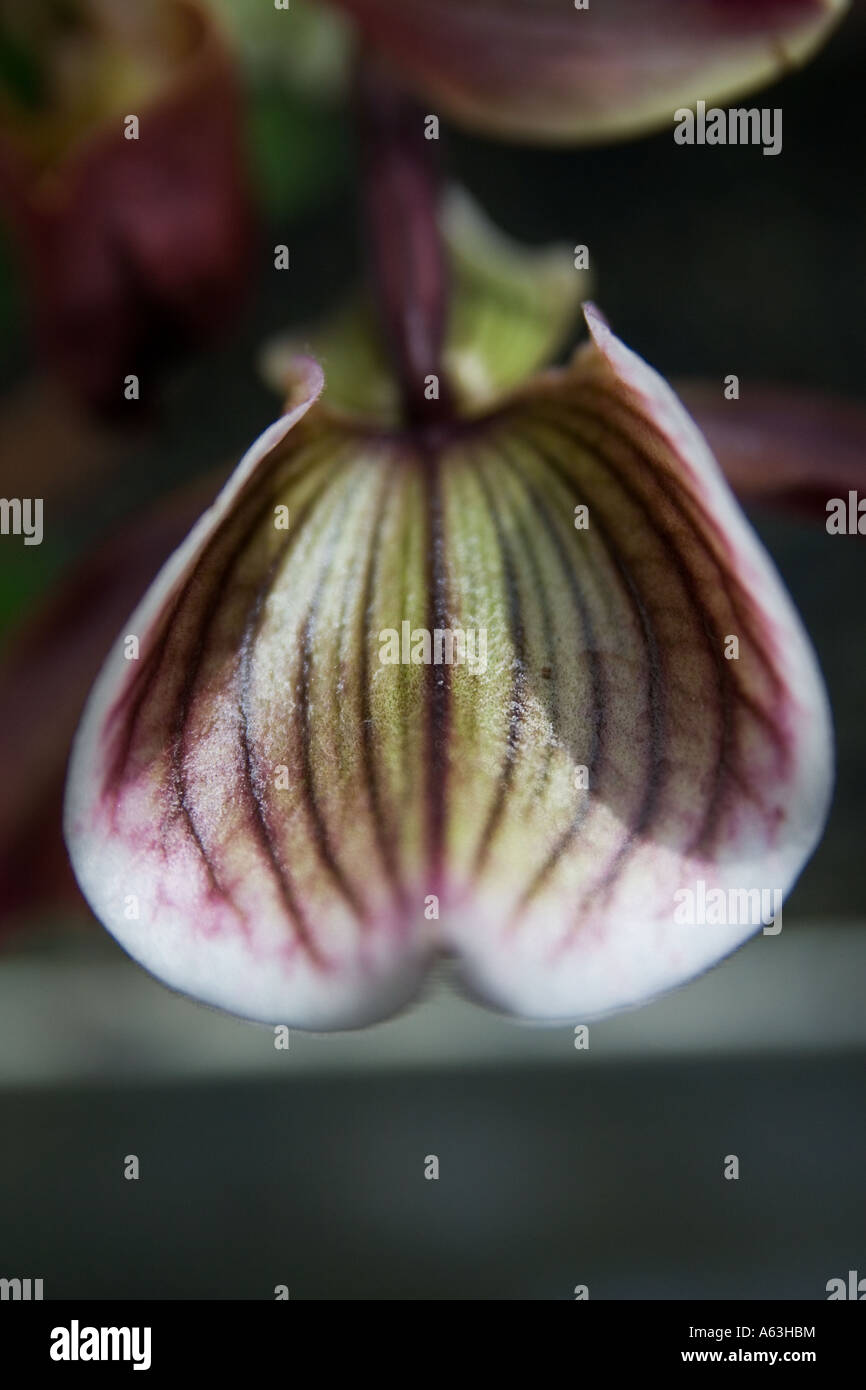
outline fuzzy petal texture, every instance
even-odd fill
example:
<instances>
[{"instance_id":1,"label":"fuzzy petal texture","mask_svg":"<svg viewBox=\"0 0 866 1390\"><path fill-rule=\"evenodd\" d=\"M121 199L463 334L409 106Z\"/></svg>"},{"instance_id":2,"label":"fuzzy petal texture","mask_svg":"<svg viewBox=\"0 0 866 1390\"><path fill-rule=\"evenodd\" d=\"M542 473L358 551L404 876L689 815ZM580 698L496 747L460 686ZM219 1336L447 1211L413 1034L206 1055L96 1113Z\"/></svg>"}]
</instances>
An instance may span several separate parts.
<instances>
[{"instance_id":1,"label":"fuzzy petal texture","mask_svg":"<svg viewBox=\"0 0 866 1390\"><path fill-rule=\"evenodd\" d=\"M569 368L551 372L438 442L359 428L315 401L322 377L308 368L305 399L264 435L162 574L124 631L140 636L140 659L127 662L119 641L94 689L72 754L65 828L78 880L96 912L132 955L170 985L244 1016L315 1029L354 1027L389 1015L414 996L436 955L453 956L468 991L494 1007L536 1020L582 1019L641 1001L700 972L761 927L756 919L733 925L678 925L674 897L682 889L788 889L820 836L829 797L832 761L827 701L810 646L778 577L742 515L704 441L666 384L588 311L592 340ZM475 661L435 661L434 633L461 630ZM416 663L402 644L405 623L411 648L423 657L426 631L434 661ZM384 660L394 632L405 660ZM739 637L739 659L724 656L729 636Z\"/></svg>"},{"instance_id":2,"label":"fuzzy petal texture","mask_svg":"<svg viewBox=\"0 0 866 1390\"><path fill-rule=\"evenodd\" d=\"M847 0L628 0L594 0L586 9L577 9L571 0L339 0L372 44L389 57L403 79L422 91L434 108L476 130L517 140L592 142L626 137L672 123L674 110L700 99L719 103L760 87L808 59L847 8Z\"/></svg>"}]
</instances>

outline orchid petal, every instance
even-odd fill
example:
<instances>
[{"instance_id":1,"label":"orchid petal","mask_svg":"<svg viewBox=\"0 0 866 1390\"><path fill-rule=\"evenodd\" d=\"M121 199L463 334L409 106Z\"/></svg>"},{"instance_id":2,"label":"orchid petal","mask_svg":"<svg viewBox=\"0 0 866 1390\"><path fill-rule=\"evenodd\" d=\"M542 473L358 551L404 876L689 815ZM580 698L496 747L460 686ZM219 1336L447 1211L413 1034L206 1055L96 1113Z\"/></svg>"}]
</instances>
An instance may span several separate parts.
<instances>
[{"instance_id":1,"label":"orchid petal","mask_svg":"<svg viewBox=\"0 0 866 1390\"><path fill-rule=\"evenodd\" d=\"M512 560L506 565L512 633L538 635L549 624L544 650L519 652L514 668L514 699L523 727L536 737L514 732L500 772L508 813L497 826L495 854L481 833L485 870L481 881L471 845L465 841L467 906L449 934L475 992L502 1008L533 1018L584 1017L638 1003L700 972L762 927L759 918L693 925L677 921L678 894L723 893L764 893L775 904L787 892L819 838L827 812L832 774L832 739L826 694L807 637L775 570L737 507L705 442L667 385L589 310L593 345L578 354L571 373L556 373L526 389L502 417L500 435L479 448L492 490L494 470L501 476L500 525L509 527ZM587 769L589 790L560 802L542 786L566 788L574 764ZM589 527L581 540L568 534L570 501L589 508ZM532 772L531 757L542 757L545 713L548 723L545 780ZM550 672L546 711L537 674L543 661ZM727 660L730 636L738 637L738 656ZM536 560L521 537L535 538ZM475 778L476 807L486 799Z\"/></svg>"},{"instance_id":2,"label":"orchid petal","mask_svg":"<svg viewBox=\"0 0 866 1390\"><path fill-rule=\"evenodd\" d=\"M337 0L358 21L367 39L391 60L400 75L452 118L482 132L522 140L591 142L630 136L672 122L674 111L702 99L715 103L760 87L805 61L826 37L847 6L847 0L665 0L605 0L579 9L568 0L349 0Z\"/></svg>"},{"instance_id":3,"label":"orchid petal","mask_svg":"<svg viewBox=\"0 0 866 1390\"><path fill-rule=\"evenodd\" d=\"M453 955L467 988L490 1005L533 1020L581 1019L644 1000L704 969L761 927L755 920L684 926L676 918L677 893L703 880L711 891L788 890L816 842L826 815L833 759L826 696L807 637L772 565L743 517L703 439L666 384L587 310L593 341L572 362L516 392L494 412L435 440L361 428L316 402L322 377L308 368L302 401L264 435L160 576L126 629L140 638L140 659L127 661L118 643L93 691L72 752L65 829L77 877L95 911L134 957L172 986L247 1017L317 1029L357 1026L391 1014L415 995L434 958ZM383 634L404 632L474 634L476 662L383 661ZM289 531L274 529L275 508L288 507ZM576 528L575 507L587 507L588 526Z\"/></svg>"}]
</instances>

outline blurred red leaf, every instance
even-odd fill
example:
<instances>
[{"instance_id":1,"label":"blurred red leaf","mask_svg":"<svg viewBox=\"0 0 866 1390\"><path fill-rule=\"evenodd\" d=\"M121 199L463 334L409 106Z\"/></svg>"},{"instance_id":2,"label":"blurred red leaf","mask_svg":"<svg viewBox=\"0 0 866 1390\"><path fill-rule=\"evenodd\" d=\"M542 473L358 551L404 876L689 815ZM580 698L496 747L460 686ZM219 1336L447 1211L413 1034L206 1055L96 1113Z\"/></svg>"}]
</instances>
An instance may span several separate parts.
<instances>
[{"instance_id":1,"label":"blurred red leaf","mask_svg":"<svg viewBox=\"0 0 866 1390\"><path fill-rule=\"evenodd\" d=\"M83 560L11 640L0 666L0 847L0 934L38 910L72 905L87 911L70 869L61 831L62 797L68 753L85 698L112 641L164 561L179 544L216 493L226 469L195 482L162 502L151 511L121 526L112 538Z\"/></svg>"},{"instance_id":2,"label":"blurred red leaf","mask_svg":"<svg viewBox=\"0 0 866 1390\"><path fill-rule=\"evenodd\" d=\"M184 32L183 58L169 67L159 89L143 102L129 101L140 122L138 139L126 139L121 115L86 133L46 167L21 137L21 117L15 128L0 130L0 191L20 243L40 347L92 405L109 412L124 407L123 380L130 373L142 378L144 395L148 377L179 352L204 343L236 315L249 275L253 223L243 157L240 101L233 63L207 9L191 0L163 0Z\"/></svg>"},{"instance_id":3,"label":"blurred red leaf","mask_svg":"<svg viewBox=\"0 0 866 1390\"><path fill-rule=\"evenodd\" d=\"M700 382L679 381L675 384L678 394L706 436L734 492L744 504L782 508L808 517L826 519L828 501L854 490L866 497L866 406L785 386L748 386L738 401L725 400L719 386Z\"/></svg>"}]
</instances>

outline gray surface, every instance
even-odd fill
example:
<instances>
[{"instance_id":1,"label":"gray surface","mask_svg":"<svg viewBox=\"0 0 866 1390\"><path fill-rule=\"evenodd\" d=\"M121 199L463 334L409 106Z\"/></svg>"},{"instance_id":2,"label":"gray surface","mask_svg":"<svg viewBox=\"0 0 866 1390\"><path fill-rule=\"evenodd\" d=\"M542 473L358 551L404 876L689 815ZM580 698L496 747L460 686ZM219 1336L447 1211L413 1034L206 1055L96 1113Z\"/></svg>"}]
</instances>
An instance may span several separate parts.
<instances>
[{"instance_id":1,"label":"gray surface","mask_svg":"<svg viewBox=\"0 0 866 1390\"><path fill-rule=\"evenodd\" d=\"M272 1298L275 1284L288 1284L291 1298L571 1298L575 1283L588 1284L591 1298L824 1298L827 1279L864 1266L866 1223L862 1193L866 1140L862 1059L828 1054L823 1058L613 1065L605 1070L464 1069L459 1077L424 1073L345 1079L313 1078L130 1090L68 1089L6 1097L0 1162L4 1271L45 1278L45 1297ZM125 1154L139 1155L141 1179L130 1183L121 1176ZM441 1160L439 1181L423 1179L424 1158L433 1153ZM724 1156L740 1156L740 1180L723 1180Z\"/></svg>"}]
</instances>

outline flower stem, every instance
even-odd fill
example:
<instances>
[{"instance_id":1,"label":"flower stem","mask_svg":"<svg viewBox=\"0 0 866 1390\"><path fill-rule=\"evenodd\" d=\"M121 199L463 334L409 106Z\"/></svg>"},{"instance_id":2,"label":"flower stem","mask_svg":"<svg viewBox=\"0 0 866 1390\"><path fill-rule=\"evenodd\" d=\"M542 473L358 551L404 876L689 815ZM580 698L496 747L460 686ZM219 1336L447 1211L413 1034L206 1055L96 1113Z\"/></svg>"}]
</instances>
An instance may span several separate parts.
<instances>
[{"instance_id":1,"label":"flower stem","mask_svg":"<svg viewBox=\"0 0 866 1390\"><path fill-rule=\"evenodd\" d=\"M440 178L435 155L436 142L425 138L425 118L416 103L374 61L363 58L358 77L358 97L364 222L375 298L402 391L406 423L411 426L440 425L453 418L453 398L443 372L441 359L448 309L449 275L438 219Z\"/></svg>"}]
</instances>

